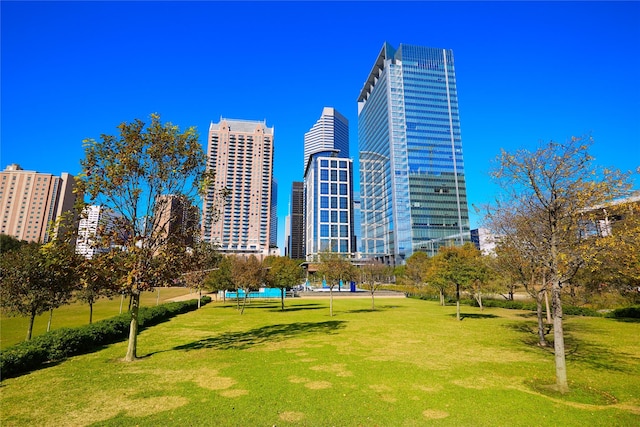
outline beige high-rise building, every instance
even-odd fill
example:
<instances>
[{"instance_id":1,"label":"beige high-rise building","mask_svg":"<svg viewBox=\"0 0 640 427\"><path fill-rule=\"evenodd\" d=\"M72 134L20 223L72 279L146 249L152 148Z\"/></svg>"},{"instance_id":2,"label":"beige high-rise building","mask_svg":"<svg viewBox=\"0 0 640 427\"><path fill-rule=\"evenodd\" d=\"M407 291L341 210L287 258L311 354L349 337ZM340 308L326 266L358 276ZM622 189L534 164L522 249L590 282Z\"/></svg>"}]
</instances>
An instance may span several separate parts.
<instances>
[{"instance_id":1,"label":"beige high-rise building","mask_svg":"<svg viewBox=\"0 0 640 427\"><path fill-rule=\"evenodd\" d=\"M272 181L274 146L274 128L265 126L267 122L221 119L219 123L211 123L209 131L208 148L208 169L215 171L215 182L210 188L203 204L202 236L205 242L214 243L222 253L264 256L269 254L272 215ZM218 195L221 189L228 189L228 196L225 203L221 203ZM217 220L215 215L219 212Z\"/></svg>"},{"instance_id":2,"label":"beige high-rise building","mask_svg":"<svg viewBox=\"0 0 640 427\"><path fill-rule=\"evenodd\" d=\"M10 164L0 174L0 212L2 216L2 222L0 226L0 233L9 235L21 240L44 243L50 239L47 228L49 223L61 217L63 213L68 211L73 212L76 196L73 191L75 186L74 177L67 173L62 173L60 177L51 174L24 170L17 164Z\"/></svg>"}]
</instances>

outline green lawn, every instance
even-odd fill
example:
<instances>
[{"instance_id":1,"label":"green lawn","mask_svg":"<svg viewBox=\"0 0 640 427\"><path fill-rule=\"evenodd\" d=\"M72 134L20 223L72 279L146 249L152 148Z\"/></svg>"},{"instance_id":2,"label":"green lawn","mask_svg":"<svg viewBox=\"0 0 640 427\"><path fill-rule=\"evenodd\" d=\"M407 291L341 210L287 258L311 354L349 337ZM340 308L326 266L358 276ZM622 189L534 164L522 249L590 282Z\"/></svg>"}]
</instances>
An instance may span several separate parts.
<instances>
[{"instance_id":1,"label":"green lawn","mask_svg":"<svg viewBox=\"0 0 640 427\"><path fill-rule=\"evenodd\" d=\"M434 425L469 426L640 426L640 324L601 318L567 317L568 372L573 391L563 396L555 394L544 386L554 382L553 353L536 347L531 314L513 310L463 307L464 321L455 321L455 307L440 307L434 302L406 299L376 299L377 311L369 311L370 299L335 299L335 317L329 317L328 299L288 299L286 312L279 311L279 301L251 304L241 317L232 303L212 302L198 311L180 315L167 322L144 330L139 337L139 361L123 363L127 343L119 343L1 383L1 426L77 426L81 425L198 426L411 426Z\"/></svg>"},{"instance_id":2,"label":"green lawn","mask_svg":"<svg viewBox=\"0 0 640 427\"><path fill-rule=\"evenodd\" d=\"M89 320L89 304L73 303L54 310L51 328L72 327L88 324ZM0 318L0 349L10 346L25 340L28 326L28 317L9 317L2 314ZM142 292L141 297L141 306L155 306L157 302L164 302L172 298L188 294L193 291L187 288L176 287L172 288L157 288L152 292ZM93 313L93 322L118 315L120 311L121 297L116 297L110 300L105 297L94 304ZM33 336L41 335L46 332L49 316L48 312L35 318ZM125 312L128 308L128 299L124 299L122 308ZM197 299L197 295L193 293L193 298Z\"/></svg>"}]
</instances>

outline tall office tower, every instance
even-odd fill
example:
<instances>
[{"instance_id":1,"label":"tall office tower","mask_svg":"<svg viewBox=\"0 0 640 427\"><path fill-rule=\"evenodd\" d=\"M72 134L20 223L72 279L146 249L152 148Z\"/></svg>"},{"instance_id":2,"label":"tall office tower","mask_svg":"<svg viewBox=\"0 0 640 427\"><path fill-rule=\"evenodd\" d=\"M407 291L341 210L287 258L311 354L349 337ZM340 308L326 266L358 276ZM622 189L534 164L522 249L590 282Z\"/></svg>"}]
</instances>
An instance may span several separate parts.
<instances>
[{"instance_id":1,"label":"tall office tower","mask_svg":"<svg viewBox=\"0 0 640 427\"><path fill-rule=\"evenodd\" d=\"M105 246L101 240L105 236L111 233L115 225L116 214L106 207L97 205L89 205L84 208L78 224L78 233L76 241L75 252L89 259L98 254L106 252L111 248Z\"/></svg>"},{"instance_id":2,"label":"tall office tower","mask_svg":"<svg viewBox=\"0 0 640 427\"><path fill-rule=\"evenodd\" d=\"M73 176L67 173L62 173L60 177L50 174L23 170L18 164L10 164L0 174L0 211L2 215L2 223L0 227L0 233L10 235L20 240L45 243L53 236L48 236L48 226L50 222L62 217L63 213L70 212L72 223L78 218L74 213L74 205L76 197L73 191L75 184Z\"/></svg>"},{"instance_id":3,"label":"tall office tower","mask_svg":"<svg viewBox=\"0 0 640 427\"><path fill-rule=\"evenodd\" d=\"M304 182L293 182L292 187L289 219L290 217L290 230L289 239L288 256L293 259L305 259L304 225Z\"/></svg>"},{"instance_id":4,"label":"tall office tower","mask_svg":"<svg viewBox=\"0 0 640 427\"><path fill-rule=\"evenodd\" d=\"M305 244L306 260L311 261L316 260L321 251L329 251L352 255L356 252L353 215L353 161L348 158L349 137L347 119L332 108L324 108L321 117L304 137L305 147L304 201L305 215Z\"/></svg>"},{"instance_id":5,"label":"tall office tower","mask_svg":"<svg viewBox=\"0 0 640 427\"><path fill-rule=\"evenodd\" d=\"M320 118L304 136L304 168L306 169L310 155L318 152L338 150L340 157L349 158L349 146L348 121L345 117L332 107L324 107Z\"/></svg>"},{"instance_id":6,"label":"tall office tower","mask_svg":"<svg viewBox=\"0 0 640 427\"><path fill-rule=\"evenodd\" d=\"M354 191L353 204L354 222L355 247L358 254L357 254L356 258L360 258L362 254L361 239L361 204L359 191Z\"/></svg>"},{"instance_id":7,"label":"tall office tower","mask_svg":"<svg viewBox=\"0 0 640 427\"><path fill-rule=\"evenodd\" d=\"M272 212L271 203L274 143L274 127L268 128L266 122L222 119L218 124L210 124L208 146L208 169L215 171L215 179L210 188L203 204L203 214L202 231L204 241L216 244L221 252L232 254L254 254L259 257L268 255L269 251ZM228 197L223 204L217 196L222 189L228 189ZM218 212L220 217L215 220ZM213 217L215 221L208 221Z\"/></svg>"},{"instance_id":8,"label":"tall office tower","mask_svg":"<svg viewBox=\"0 0 640 427\"><path fill-rule=\"evenodd\" d=\"M274 176L272 178L271 202L270 209L270 219L271 223L270 228L270 235L269 245L271 249L277 249L278 246L277 241L278 220L277 217L277 194L278 188L277 181Z\"/></svg>"},{"instance_id":9,"label":"tall office tower","mask_svg":"<svg viewBox=\"0 0 640 427\"><path fill-rule=\"evenodd\" d=\"M460 244L470 241L468 214L457 92L452 50L405 45L401 44L397 50L385 42L358 98L358 123L360 166L360 184L362 219L362 239L365 255L377 257L391 264L402 264L414 251L425 251L432 255L442 245Z\"/></svg>"}]
</instances>

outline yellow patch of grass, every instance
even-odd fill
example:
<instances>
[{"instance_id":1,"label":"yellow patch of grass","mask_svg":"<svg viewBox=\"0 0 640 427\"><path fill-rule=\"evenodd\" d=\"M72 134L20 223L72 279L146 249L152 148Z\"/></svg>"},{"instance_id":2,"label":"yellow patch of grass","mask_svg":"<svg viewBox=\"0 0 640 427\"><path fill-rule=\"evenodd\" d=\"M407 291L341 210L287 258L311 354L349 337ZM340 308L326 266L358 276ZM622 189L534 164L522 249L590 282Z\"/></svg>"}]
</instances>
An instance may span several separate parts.
<instances>
[{"instance_id":1,"label":"yellow patch of grass","mask_svg":"<svg viewBox=\"0 0 640 427\"><path fill-rule=\"evenodd\" d=\"M331 364L317 365L310 368L310 369L315 371L326 372L334 374L339 377L350 377L354 374L346 369L346 364L340 363L338 364Z\"/></svg>"},{"instance_id":2,"label":"yellow patch of grass","mask_svg":"<svg viewBox=\"0 0 640 427\"><path fill-rule=\"evenodd\" d=\"M332 386L331 382L325 381L312 381L304 384L306 388L314 390L324 389L331 388Z\"/></svg>"},{"instance_id":3,"label":"yellow patch of grass","mask_svg":"<svg viewBox=\"0 0 640 427\"><path fill-rule=\"evenodd\" d=\"M279 416L280 419L287 422L297 422L303 420L305 416L304 413L299 412L287 411L286 412L280 413Z\"/></svg>"},{"instance_id":4,"label":"yellow patch of grass","mask_svg":"<svg viewBox=\"0 0 640 427\"><path fill-rule=\"evenodd\" d=\"M449 413L445 411L429 409L430 410L426 410L422 413L425 418L430 419L441 419L449 417Z\"/></svg>"}]
</instances>

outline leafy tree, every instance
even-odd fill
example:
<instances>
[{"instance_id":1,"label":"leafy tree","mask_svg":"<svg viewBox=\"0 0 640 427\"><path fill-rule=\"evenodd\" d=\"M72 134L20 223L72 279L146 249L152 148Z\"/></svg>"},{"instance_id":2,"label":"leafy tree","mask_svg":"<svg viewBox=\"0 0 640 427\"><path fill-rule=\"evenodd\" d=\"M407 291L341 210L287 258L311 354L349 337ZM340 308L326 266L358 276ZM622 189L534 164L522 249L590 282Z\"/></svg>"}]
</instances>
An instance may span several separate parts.
<instances>
[{"instance_id":1,"label":"leafy tree","mask_svg":"<svg viewBox=\"0 0 640 427\"><path fill-rule=\"evenodd\" d=\"M464 245L455 247L441 247L438 253L433 257L434 269L432 280L437 283L446 282L454 285L456 289L456 317L460 321L460 294L461 290L472 290L474 285L484 282L487 276L486 271L481 261L481 254L471 242Z\"/></svg>"},{"instance_id":2,"label":"leafy tree","mask_svg":"<svg viewBox=\"0 0 640 427\"><path fill-rule=\"evenodd\" d=\"M4 254L5 252L12 251L18 249L23 245L27 243L26 241L22 241L17 239L12 236L4 234L0 234L0 254Z\"/></svg>"},{"instance_id":3,"label":"leafy tree","mask_svg":"<svg viewBox=\"0 0 640 427\"><path fill-rule=\"evenodd\" d=\"M75 283L75 269L69 258L69 249L61 247L52 243L45 246L35 243L30 243L21 246L17 249L4 253L0 260L0 306L12 315L29 316L29 322L26 340L31 340L34 321L36 316L65 304L70 299L72 290Z\"/></svg>"},{"instance_id":4,"label":"leafy tree","mask_svg":"<svg viewBox=\"0 0 640 427\"><path fill-rule=\"evenodd\" d=\"M375 310L374 294L382 285L386 278L390 276L393 272L393 267L387 266L383 263L375 260L369 260L360 267L360 280L362 287L370 292L371 298L371 309Z\"/></svg>"},{"instance_id":5,"label":"leafy tree","mask_svg":"<svg viewBox=\"0 0 640 427\"><path fill-rule=\"evenodd\" d=\"M320 255L320 263L318 267L317 275L325 279L330 291L330 316L333 316L333 288L340 285L340 283L349 282L356 279L358 273L352 263L341 254L333 252L322 252Z\"/></svg>"},{"instance_id":6,"label":"leafy tree","mask_svg":"<svg viewBox=\"0 0 640 427\"><path fill-rule=\"evenodd\" d=\"M177 197L184 203L193 203L196 196L205 192L213 175L206 171L206 155L199 144L197 131L192 127L183 132L176 126L170 123L161 123L159 114L152 114L149 125L138 119L130 123L123 122L118 127L119 135L101 135L100 141L89 139L84 141L85 158L81 160L82 171L77 180L78 192L89 198L89 203L107 206L117 214L109 243L122 247L126 255L122 261L128 273L121 284L124 291L131 295L132 304L129 343L125 360L132 362L136 357L140 293L172 281L180 274L178 261L186 249L185 239L196 230L192 227L181 227L182 236L177 236L168 228L177 217L167 214L171 200L168 195ZM204 223L216 218L203 218Z\"/></svg>"},{"instance_id":7,"label":"leafy tree","mask_svg":"<svg viewBox=\"0 0 640 427\"><path fill-rule=\"evenodd\" d=\"M597 168L587 150L592 142L590 138L573 138L565 143L551 142L539 145L534 152L524 149L511 153L502 150L492 175L503 191L502 197L491 210L492 212L508 210L525 218L531 213L535 213L534 220L540 222L541 233L529 243L539 247L537 261L541 271L549 278L552 302L556 377L556 388L562 392L568 391L563 324L563 314L561 297L562 289L593 256L595 245L589 244L583 231L585 220L595 220L595 213L589 212L588 208L602 205L627 194L631 187L628 174L623 174L619 171Z\"/></svg>"},{"instance_id":8,"label":"leafy tree","mask_svg":"<svg viewBox=\"0 0 640 427\"><path fill-rule=\"evenodd\" d=\"M270 256L265 259L265 264L268 268L267 277L267 281L270 287L280 288L281 294L281 308L284 312L284 297L286 289L298 284L304 277L304 270L300 267L300 262L288 257L280 257Z\"/></svg>"},{"instance_id":9,"label":"leafy tree","mask_svg":"<svg viewBox=\"0 0 640 427\"><path fill-rule=\"evenodd\" d=\"M127 273L123 268L122 258L124 254L118 250L114 250L107 252L94 255L93 258L83 260L79 266L79 288L75 293L75 298L80 301L89 305L89 323L92 324L93 312L93 305L100 297L112 297L117 294L121 287L121 282Z\"/></svg>"},{"instance_id":10,"label":"leafy tree","mask_svg":"<svg viewBox=\"0 0 640 427\"><path fill-rule=\"evenodd\" d=\"M232 274L232 259L229 257L222 257L219 261L217 269L213 269L207 276L205 280L205 287L212 291L229 291L235 289Z\"/></svg>"},{"instance_id":11,"label":"leafy tree","mask_svg":"<svg viewBox=\"0 0 640 427\"><path fill-rule=\"evenodd\" d=\"M244 292L243 304L239 314L243 314L245 309L247 300L250 292L259 288L266 280L266 270L262 262L258 258L251 254L248 258L237 256L231 258L231 276L236 289L238 290L242 289Z\"/></svg>"},{"instance_id":12,"label":"leafy tree","mask_svg":"<svg viewBox=\"0 0 640 427\"><path fill-rule=\"evenodd\" d=\"M206 281L207 276L216 269L220 261L221 257L220 253L216 251L213 245L205 242L200 242L188 250L184 258L184 264L182 278L188 287L199 290L198 308L200 308L202 292L202 288L208 288Z\"/></svg>"},{"instance_id":13,"label":"leafy tree","mask_svg":"<svg viewBox=\"0 0 640 427\"><path fill-rule=\"evenodd\" d=\"M424 252L415 252L407 259L405 271L405 275L420 291L427 286L433 286L439 293L440 305L445 306L445 293L450 284L447 280L439 280L440 278L434 275L438 270L437 266L438 261L431 258Z\"/></svg>"}]
</instances>

